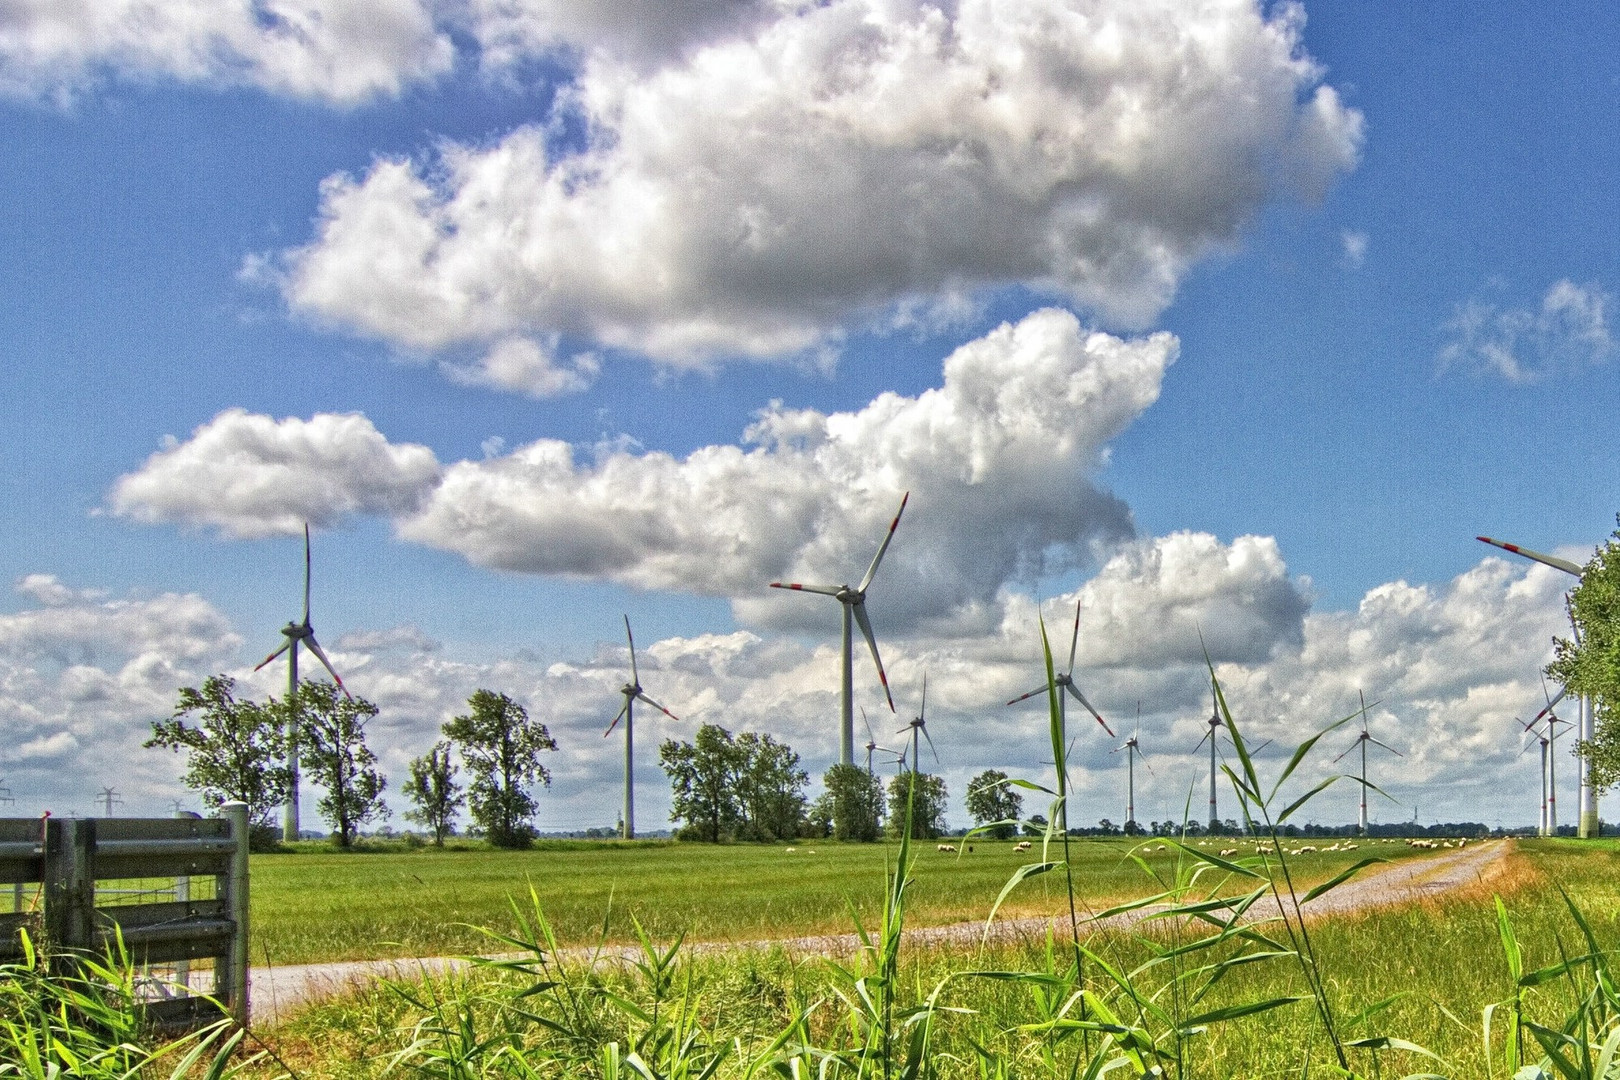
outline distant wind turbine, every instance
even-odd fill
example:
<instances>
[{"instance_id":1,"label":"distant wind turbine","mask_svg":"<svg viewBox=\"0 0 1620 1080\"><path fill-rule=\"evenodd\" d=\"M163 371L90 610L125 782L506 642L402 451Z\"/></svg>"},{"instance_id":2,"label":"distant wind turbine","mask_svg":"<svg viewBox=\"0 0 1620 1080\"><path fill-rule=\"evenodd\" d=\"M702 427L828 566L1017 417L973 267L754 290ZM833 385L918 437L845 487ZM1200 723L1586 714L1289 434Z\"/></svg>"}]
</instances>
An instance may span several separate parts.
<instances>
[{"instance_id":1,"label":"distant wind turbine","mask_svg":"<svg viewBox=\"0 0 1620 1080\"><path fill-rule=\"evenodd\" d=\"M1209 801L1209 828L1213 833L1219 826L1217 799L1217 767L1216 762L1217 744L1217 730L1225 724L1220 716L1219 705L1213 681L1212 682L1212 716L1207 720L1208 730L1195 749L1195 754L1206 740L1210 745Z\"/></svg>"},{"instance_id":2,"label":"distant wind turbine","mask_svg":"<svg viewBox=\"0 0 1620 1080\"><path fill-rule=\"evenodd\" d=\"M1565 697L1566 691L1561 689L1558 695L1549 697L1544 685L1544 697L1547 701L1546 706L1529 722L1520 721L1526 733L1535 735L1541 751L1541 773L1542 795L1540 819L1538 831L1541 836L1557 836L1555 747L1558 734L1557 725L1572 726L1554 713L1554 706ZM1521 756L1528 748L1528 743L1521 751Z\"/></svg>"},{"instance_id":3,"label":"distant wind turbine","mask_svg":"<svg viewBox=\"0 0 1620 1080\"><path fill-rule=\"evenodd\" d=\"M920 739L926 740L937 763L939 762L938 754L926 729L926 704L927 678L925 673L923 677L921 699L918 715L904 728L898 730L896 734L910 732L913 777L916 777L920 770Z\"/></svg>"},{"instance_id":4,"label":"distant wind turbine","mask_svg":"<svg viewBox=\"0 0 1620 1080\"><path fill-rule=\"evenodd\" d=\"M633 703L638 699L655 708L674 719L678 718L644 692L639 682L639 674L631 629L626 614L624 618L632 668L632 680L621 688L625 702L604 733L604 738L608 737L622 718L625 724L625 767L622 835L625 840L634 839L633 722Z\"/></svg>"},{"instance_id":5,"label":"distant wind turbine","mask_svg":"<svg viewBox=\"0 0 1620 1080\"><path fill-rule=\"evenodd\" d=\"M1117 753L1123 751L1127 753L1128 773L1127 806L1126 826L1135 825L1134 802L1134 762L1137 757L1141 757L1145 768L1153 775L1151 768L1141 750L1139 744L1140 703L1138 703L1136 726L1131 737L1111 753Z\"/></svg>"},{"instance_id":6,"label":"distant wind turbine","mask_svg":"<svg viewBox=\"0 0 1620 1080\"><path fill-rule=\"evenodd\" d=\"M314 636L310 618L311 578L311 559L309 526L304 527L305 553L305 571L303 617L300 623L289 623L280 630L286 639L282 645L257 665L254 670L259 671L285 652L288 656L287 729L287 766L289 777L288 797L283 816L283 840L292 841L299 839L300 737L300 711L298 703L298 658L300 642L304 644L325 668L346 696L351 696Z\"/></svg>"},{"instance_id":7,"label":"distant wind turbine","mask_svg":"<svg viewBox=\"0 0 1620 1080\"><path fill-rule=\"evenodd\" d=\"M1085 697L1074 683L1073 674L1076 656L1081 607L1081 602L1077 599L1075 616L1067 671L1055 675L1053 681L1057 693L1060 721L1066 732L1066 703L1068 695L1074 697L1095 719L1112 738L1115 734L1097 711ZM1044 683L1039 687L1007 702L1008 706L1048 693L1048 686Z\"/></svg>"},{"instance_id":8,"label":"distant wind turbine","mask_svg":"<svg viewBox=\"0 0 1620 1080\"><path fill-rule=\"evenodd\" d=\"M1367 722L1367 707L1363 694L1359 691L1361 705L1362 729L1355 742L1332 761L1336 763L1359 746L1361 760L1359 818L1359 829L1361 834L1367 835L1369 825L1367 799L1368 782L1367 777L1367 747L1369 743L1382 748L1400 757L1404 755L1371 736Z\"/></svg>"},{"instance_id":9,"label":"distant wind turbine","mask_svg":"<svg viewBox=\"0 0 1620 1080\"><path fill-rule=\"evenodd\" d=\"M1583 838L1597 836L1600 828L1597 794L1590 781L1590 761L1583 755L1578 758L1579 803L1578 834ZM1477 536L1477 540L1554 568L1579 579L1583 571L1582 567L1568 560L1536 551L1514 544L1484 536ZM1594 736L1594 714L1590 700L1578 700L1576 728L1578 741L1590 741ZM1580 631L1571 617L1571 624L1576 641L1580 642ZM1554 824L1552 832L1557 832Z\"/></svg>"},{"instance_id":10,"label":"distant wind turbine","mask_svg":"<svg viewBox=\"0 0 1620 1080\"><path fill-rule=\"evenodd\" d=\"M866 756L865 761L865 768L870 777L872 773L872 759L874 751L896 756L903 760L905 753L878 745L863 706L861 711L864 724L869 736L868 741L865 745Z\"/></svg>"},{"instance_id":11,"label":"distant wind turbine","mask_svg":"<svg viewBox=\"0 0 1620 1080\"><path fill-rule=\"evenodd\" d=\"M870 650L890 707L894 712L894 704L873 632L865 608L866 594L898 526L909 497L907 492L860 585L853 589L847 585L814 585L795 583L772 582L769 587L831 595L842 604L842 638L840 764L854 764L852 621L858 623Z\"/></svg>"}]
</instances>

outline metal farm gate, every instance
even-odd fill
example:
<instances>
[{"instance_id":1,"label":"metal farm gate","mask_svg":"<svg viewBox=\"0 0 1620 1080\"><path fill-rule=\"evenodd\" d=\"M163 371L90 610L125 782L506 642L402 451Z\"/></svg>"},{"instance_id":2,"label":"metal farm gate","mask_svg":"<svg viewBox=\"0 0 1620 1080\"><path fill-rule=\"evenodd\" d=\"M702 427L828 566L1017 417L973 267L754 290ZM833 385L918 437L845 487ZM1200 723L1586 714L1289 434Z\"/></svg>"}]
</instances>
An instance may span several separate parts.
<instances>
[{"instance_id":1,"label":"metal farm gate","mask_svg":"<svg viewBox=\"0 0 1620 1080\"><path fill-rule=\"evenodd\" d=\"M73 953L105 955L120 936L132 960L144 970L168 971L148 979L147 1015L161 1025L186 1025L219 1015L207 998L190 991L191 962L212 960L211 996L242 1024L248 1022L248 806L241 802L223 804L218 817L39 819L0 819L0 884L11 885L11 911L0 910L0 963L22 960L18 929L25 927L65 963Z\"/></svg>"}]
</instances>

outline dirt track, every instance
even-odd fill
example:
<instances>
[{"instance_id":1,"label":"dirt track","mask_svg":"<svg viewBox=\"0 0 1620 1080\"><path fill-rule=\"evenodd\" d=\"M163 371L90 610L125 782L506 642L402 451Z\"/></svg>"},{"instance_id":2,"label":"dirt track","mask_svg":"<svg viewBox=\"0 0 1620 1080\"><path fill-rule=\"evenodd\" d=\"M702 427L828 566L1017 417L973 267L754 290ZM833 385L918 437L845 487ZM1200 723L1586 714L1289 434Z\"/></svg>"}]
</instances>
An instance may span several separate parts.
<instances>
[{"instance_id":1,"label":"dirt track","mask_svg":"<svg viewBox=\"0 0 1620 1080\"><path fill-rule=\"evenodd\" d=\"M1511 849L1508 842L1497 841L1451 850L1428 857L1368 868L1359 876L1307 905L1305 911L1314 918L1412 902L1476 884ZM254 1026L272 1026L309 1003L340 995L377 978L411 979L466 968L469 962L462 958L436 957L429 958L339 962L254 968L249 972ZM690 943L684 947L691 952L780 948L799 955L847 956L859 949L859 938L854 933L757 941ZM978 944L985 932L983 921L907 929L906 940L914 944ZM1044 935L1051 918L999 920L990 930L991 941L1012 941ZM1090 928L1125 929L1143 920L1150 912L1138 911L1084 924ZM1264 901L1249 909L1256 920L1277 915L1276 904ZM633 950L609 949L604 956L629 955Z\"/></svg>"}]
</instances>

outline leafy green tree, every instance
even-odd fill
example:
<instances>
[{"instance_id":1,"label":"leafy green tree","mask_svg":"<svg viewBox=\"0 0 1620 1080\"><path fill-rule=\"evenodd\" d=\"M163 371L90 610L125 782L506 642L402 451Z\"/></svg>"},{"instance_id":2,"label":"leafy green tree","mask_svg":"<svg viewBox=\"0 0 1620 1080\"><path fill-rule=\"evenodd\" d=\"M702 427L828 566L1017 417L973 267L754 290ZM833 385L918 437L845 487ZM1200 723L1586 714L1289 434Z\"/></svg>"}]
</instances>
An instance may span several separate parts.
<instances>
[{"instance_id":1,"label":"leafy green tree","mask_svg":"<svg viewBox=\"0 0 1620 1080\"><path fill-rule=\"evenodd\" d=\"M384 816L388 812L381 797L387 781L377 769L377 759L365 743L364 724L378 714L378 707L364 699L347 697L332 682L302 681L296 699L304 741L300 760L310 780L327 792L317 803L317 810L332 828L340 848L351 847L361 825ZM284 716L285 702L272 706Z\"/></svg>"},{"instance_id":2,"label":"leafy green tree","mask_svg":"<svg viewBox=\"0 0 1620 1080\"><path fill-rule=\"evenodd\" d=\"M1022 834L1026 836L1035 837L1044 835L1048 824L1046 817L1038 813L1030 816L1022 826Z\"/></svg>"},{"instance_id":3,"label":"leafy green tree","mask_svg":"<svg viewBox=\"0 0 1620 1080\"><path fill-rule=\"evenodd\" d=\"M1578 585L1570 594L1570 615L1578 631L1578 641L1556 640L1554 661L1547 667L1547 675L1562 684L1573 695L1589 697L1592 703L1594 739L1580 742L1575 749L1589 760L1592 786L1602 792L1620 783L1620 530L1616 531L1585 566Z\"/></svg>"},{"instance_id":4,"label":"leafy green tree","mask_svg":"<svg viewBox=\"0 0 1620 1080\"><path fill-rule=\"evenodd\" d=\"M539 754L558 749L545 724L531 719L524 708L505 694L479 688L469 699L469 714L454 717L441 728L445 736L456 743L470 779L468 791L470 816L496 847L519 848L528 846L535 834L531 821L538 807L528 788L535 783L550 786L550 772L540 763Z\"/></svg>"},{"instance_id":5,"label":"leafy green tree","mask_svg":"<svg viewBox=\"0 0 1620 1080\"><path fill-rule=\"evenodd\" d=\"M735 744L741 758L737 789L742 819L739 835L747 839L767 841L793 839L799 836L804 824L806 804L804 789L808 783L808 774L801 768L799 754L767 734L744 733L736 737Z\"/></svg>"},{"instance_id":6,"label":"leafy green tree","mask_svg":"<svg viewBox=\"0 0 1620 1080\"><path fill-rule=\"evenodd\" d=\"M858 765L835 764L823 776L825 811L832 836L839 840L870 842L879 838L884 804L884 793L882 780Z\"/></svg>"},{"instance_id":7,"label":"leafy green tree","mask_svg":"<svg viewBox=\"0 0 1620 1080\"><path fill-rule=\"evenodd\" d=\"M892 836L899 836L903 832L910 802L911 836L915 839L936 839L946 831L945 818L948 794L944 780L938 776L902 771L889 784L889 813L888 830ZM913 801L910 793L915 784L916 794Z\"/></svg>"},{"instance_id":8,"label":"leafy green tree","mask_svg":"<svg viewBox=\"0 0 1620 1080\"><path fill-rule=\"evenodd\" d=\"M715 843L733 834L743 820L744 810L738 791L739 781L747 766L747 755L726 729L712 724L701 725L691 743L670 739L660 746L660 764L671 782L672 794L671 822L685 822L677 836Z\"/></svg>"},{"instance_id":9,"label":"leafy green tree","mask_svg":"<svg viewBox=\"0 0 1620 1080\"><path fill-rule=\"evenodd\" d=\"M274 827L274 812L287 799L289 776L284 760L286 745L276 712L247 699L234 698L234 680L222 674L207 678L201 688L181 687L176 711L169 719L153 723L153 735L142 745L187 752L187 768L181 781L200 795L203 803L211 808L233 799L247 803L254 831L262 836ZM197 726L187 725L185 719L196 715Z\"/></svg>"},{"instance_id":10,"label":"leafy green tree","mask_svg":"<svg viewBox=\"0 0 1620 1080\"><path fill-rule=\"evenodd\" d=\"M410 775L403 791L416 808L404 814L407 820L421 824L433 832L435 846L442 846L446 835L452 832L455 817L464 800L461 786L454 782L458 771L451 759L451 743L441 740L433 746L426 755L413 759L409 766Z\"/></svg>"},{"instance_id":11,"label":"leafy green tree","mask_svg":"<svg viewBox=\"0 0 1620 1080\"><path fill-rule=\"evenodd\" d=\"M968 784L965 800L968 813L978 825L992 825L987 834L998 839L1012 838L1017 829L1016 819L1020 817L1022 806L1021 794L1008 783L1009 776L1000 770L988 769L975 776Z\"/></svg>"}]
</instances>

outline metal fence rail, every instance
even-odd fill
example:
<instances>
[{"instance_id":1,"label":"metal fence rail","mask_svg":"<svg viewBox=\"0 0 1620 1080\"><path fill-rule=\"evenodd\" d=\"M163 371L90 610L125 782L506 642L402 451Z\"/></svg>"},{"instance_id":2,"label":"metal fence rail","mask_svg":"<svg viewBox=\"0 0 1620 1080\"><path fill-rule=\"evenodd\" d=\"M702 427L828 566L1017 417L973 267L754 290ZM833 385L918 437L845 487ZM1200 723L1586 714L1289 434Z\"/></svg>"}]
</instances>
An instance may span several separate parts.
<instances>
[{"instance_id":1,"label":"metal fence rail","mask_svg":"<svg viewBox=\"0 0 1620 1080\"><path fill-rule=\"evenodd\" d=\"M247 972L248 908L248 807L243 803L225 803L216 818L134 819L0 819L0 884L40 886L31 910L0 911L0 961L21 960L20 928L42 936L57 957L67 964L75 953L102 955L120 939L133 960L140 965L175 964L185 973L193 960L214 960L213 996L244 1026L250 1017ZM148 1002L148 1014L159 1023L188 1023L206 1017L212 1007L203 999L185 992L182 984L178 993ZM159 894L166 898L152 902L98 904L98 886L104 882L132 879L174 879L174 886L161 890L101 890L105 899ZM214 898L190 899L192 878L214 877Z\"/></svg>"}]
</instances>

